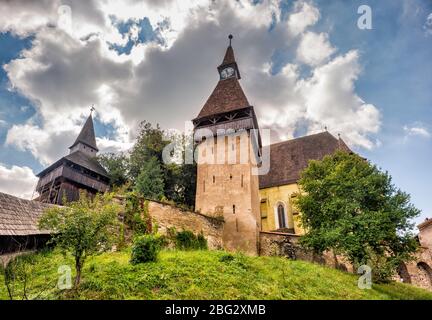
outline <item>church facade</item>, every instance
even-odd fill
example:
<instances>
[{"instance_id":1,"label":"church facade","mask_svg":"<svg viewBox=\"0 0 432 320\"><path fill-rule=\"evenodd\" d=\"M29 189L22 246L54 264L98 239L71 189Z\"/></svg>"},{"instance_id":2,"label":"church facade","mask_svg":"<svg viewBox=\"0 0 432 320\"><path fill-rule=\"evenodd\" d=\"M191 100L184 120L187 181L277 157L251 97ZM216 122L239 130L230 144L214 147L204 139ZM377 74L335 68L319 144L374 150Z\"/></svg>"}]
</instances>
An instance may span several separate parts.
<instances>
[{"instance_id":1,"label":"church facade","mask_svg":"<svg viewBox=\"0 0 432 320\"><path fill-rule=\"evenodd\" d=\"M261 221L262 231L280 231L300 235L304 233L300 223L300 214L294 205L295 199L301 191L299 187L298 182L301 173L308 165L308 160L321 160L324 156L332 154L338 150L342 150L348 152L352 152L340 137L336 138L328 132L326 131L320 133L306 136L281 142L270 145L270 170L268 174L259 176Z\"/></svg>"}]
</instances>

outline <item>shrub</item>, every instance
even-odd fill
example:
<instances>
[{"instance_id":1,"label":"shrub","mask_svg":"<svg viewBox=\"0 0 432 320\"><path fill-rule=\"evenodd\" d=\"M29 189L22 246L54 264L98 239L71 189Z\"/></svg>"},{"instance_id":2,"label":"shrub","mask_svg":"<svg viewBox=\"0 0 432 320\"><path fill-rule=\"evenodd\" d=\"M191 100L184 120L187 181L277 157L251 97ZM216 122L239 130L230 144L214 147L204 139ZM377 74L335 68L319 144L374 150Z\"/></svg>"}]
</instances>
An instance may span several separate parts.
<instances>
[{"instance_id":1,"label":"shrub","mask_svg":"<svg viewBox=\"0 0 432 320\"><path fill-rule=\"evenodd\" d=\"M185 231L177 232L175 236L175 241L176 247L177 249L186 250L200 249L203 250L207 249L207 241L202 233L196 236L193 232L186 230Z\"/></svg>"},{"instance_id":2,"label":"shrub","mask_svg":"<svg viewBox=\"0 0 432 320\"><path fill-rule=\"evenodd\" d=\"M132 248L131 259L130 263L134 264L143 263L157 260L157 256L162 247L163 239L158 235L147 234L147 235L140 236L135 238Z\"/></svg>"},{"instance_id":3,"label":"shrub","mask_svg":"<svg viewBox=\"0 0 432 320\"><path fill-rule=\"evenodd\" d=\"M232 261L236 258L231 254L225 254L223 255L219 258L220 263L221 262L223 262L227 263Z\"/></svg>"}]
</instances>

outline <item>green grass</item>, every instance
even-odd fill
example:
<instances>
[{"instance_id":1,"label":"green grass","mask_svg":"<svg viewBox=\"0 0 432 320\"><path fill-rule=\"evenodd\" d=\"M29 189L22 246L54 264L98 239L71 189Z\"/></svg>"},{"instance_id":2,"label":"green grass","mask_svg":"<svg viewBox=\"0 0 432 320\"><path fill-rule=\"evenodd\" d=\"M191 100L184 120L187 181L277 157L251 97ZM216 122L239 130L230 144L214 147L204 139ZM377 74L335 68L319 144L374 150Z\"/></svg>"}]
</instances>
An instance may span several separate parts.
<instances>
[{"instance_id":1,"label":"green grass","mask_svg":"<svg viewBox=\"0 0 432 320\"><path fill-rule=\"evenodd\" d=\"M73 266L73 260L70 256L65 257L56 251L36 254L36 263L32 266L32 277L29 284L30 298L43 291L37 298L48 299L62 299L66 298L85 299L432 299L432 293L424 290L400 283L378 284L369 289L360 290L357 286L357 276L322 266L302 261L294 261L278 257L249 257L239 254L233 254L234 259L226 258L227 253L222 251L181 251L167 250L161 252L157 262L134 265L129 264L130 249L119 252L103 254L89 259L85 265L81 287L77 294L71 295L70 291L60 291L55 288L58 276L57 269L62 264ZM0 300L9 298L0 276Z\"/></svg>"}]
</instances>

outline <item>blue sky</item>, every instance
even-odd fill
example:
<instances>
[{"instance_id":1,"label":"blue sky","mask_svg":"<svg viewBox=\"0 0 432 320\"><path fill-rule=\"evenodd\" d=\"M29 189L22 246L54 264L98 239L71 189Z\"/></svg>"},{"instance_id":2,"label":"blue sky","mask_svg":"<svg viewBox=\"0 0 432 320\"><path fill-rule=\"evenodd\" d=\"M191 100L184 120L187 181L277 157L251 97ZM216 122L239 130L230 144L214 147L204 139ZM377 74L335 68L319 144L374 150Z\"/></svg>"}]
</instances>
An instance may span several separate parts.
<instances>
[{"instance_id":1,"label":"blue sky","mask_svg":"<svg viewBox=\"0 0 432 320\"><path fill-rule=\"evenodd\" d=\"M70 142L76 134L92 103L98 102L95 129L104 150L130 145L137 121L145 119L159 123L166 128L182 128L181 123L194 117L209 94L217 77L215 69L226 46L226 33L235 33L234 46L242 73L245 92L261 114L262 126L273 124L290 137L312 132L312 127L327 125L332 133L341 133L356 151L391 174L397 186L411 194L413 203L424 212L417 222L432 216L431 186L432 172L429 165L432 158L432 16L428 17L432 12L432 2L426 0L344 1L311 1L282 1L275 12L266 1L255 1L254 6L263 6L257 14L252 7L245 6L245 18L237 12L216 7L211 13L220 19L219 25L209 18L209 10L189 7L183 10L196 13L193 20L177 7L160 16L160 8L148 6L142 13L125 5L121 10L114 5L100 8L95 5L83 9L70 3L74 17L81 25L73 35L50 37L54 29L46 27L50 12L57 13L56 2L49 8L40 8L41 22L21 27L19 11L34 10L25 6L11 10L10 24L0 24L0 150L0 167L11 177L21 168L28 167L26 174L38 172L57 157L65 153ZM266 89L290 92L287 65L296 65L296 85L310 81L315 76L318 82L318 70L340 59L347 59L348 52L356 51L359 57L351 59L360 66L360 73L354 76L352 91L340 93L342 97L350 94L361 99L379 113L380 126L377 130L365 120L338 127L339 119L321 118L313 113L293 119L301 104L319 91L306 92L306 97L292 97L295 93L266 98ZM316 64L299 59L298 46L307 32L325 35L324 40L333 49ZM287 34L284 30L291 15L299 10L303 2L319 11L319 17L301 30L301 35ZM372 30L360 30L357 26L357 7L367 3L372 9ZM268 62L271 66L271 74L259 75L253 63ZM58 66L54 81L52 72L32 72L40 64ZM33 146L31 137L19 138L27 135L30 127L45 143ZM336 112L351 112L356 106L346 106L341 102ZM54 148L50 143L65 136L64 146ZM0 189L6 192L11 185L0 177ZM82 79L84 89L71 90ZM184 73L195 80L189 82L179 77ZM86 81L97 89L86 92ZM56 126L61 116L70 122ZM323 105L319 108L333 110L333 105ZM166 106L179 104L175 112ZM80 69L86 59L90 61L86 68ZM270 18L260 20L268 12ZM81 93L83 99L75 101ZM46 54L37 55L45 49ZM74 54L83 54L76 59Z\"/></svg>"}]
</instances>

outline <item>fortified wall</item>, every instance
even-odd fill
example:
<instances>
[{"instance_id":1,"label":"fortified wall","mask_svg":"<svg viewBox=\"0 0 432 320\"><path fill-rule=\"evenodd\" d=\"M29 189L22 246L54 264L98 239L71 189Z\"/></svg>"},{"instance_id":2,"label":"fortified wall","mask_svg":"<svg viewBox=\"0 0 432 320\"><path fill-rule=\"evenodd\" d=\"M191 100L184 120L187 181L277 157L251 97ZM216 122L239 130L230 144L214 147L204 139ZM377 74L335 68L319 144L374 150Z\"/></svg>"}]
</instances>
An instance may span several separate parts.
<instances>
[{"instance_id":1,"label":"fortified wall","mask_svg":"<svg viewBox=\"0 0 432 320\"><path fill-rule=\"evenodd\" d=\"M148 211L154 223L157 223L160 234L166 234L168 229L173 227L180 231L183 230L190 230L196 234L202 232L208 242L209 249L214 250L226 248L223 242L223 235L225 223L218 218L211 217L197 212L188 211L169 204L153 201L149 201ZM303 249L299 244L300 236L295 234L276 232L267 232L261 231L259 239L259 255L264 256L280 256L295 260L302 260L321 264L351 273L356 273L352 265L343 256L337 256L330 252L326 252L322 255L317 255ZM432 218L419 225L419 235L420 247L415 257L415 260L401 265L395 278L396 281L407 283L430 290L432 290Z\"/></svg>"},{"instance_id":2,"label":"fortified wall","mask_svg":"<svg viewBox=\"0 0 432 320\"><path fill-rule=\"evenodd\" d=\"M202 232L207 240L209 249L215 250L223 248L222 237L224 224L223 220L198 213L185 210L172 205L153 201L149 201L149 214L153 221L158 223L158 231L162 234L166 234L168 229L175 227L178 231L185 230L189 230L197 234Z\"/></svg>"},{"instance_id":3,"label":"fortified wall","mask_svg":"<svg viewBox=\"0 0 432 320\"><path fill-rule=\"evenodd\" d=\"M178 231L188 230L196 234L202 233L207 240L209 250L214 250L223 249L223 244L222 240L223 236L224 221L222 219L205 215L198 212L189 211L171 204L152 200L140 199L148 202L148 213L153 225L157 225L158 233L163 235L167 235L169 229L174 228ZM125 198L120 196L116 198L120 204L125 205Z\"/></svg>"},{"instance_id":4,"label":"fortified wall","mask_svg":"<svg viewBox=\"0 0 432 320\"><path fill-rule=\"evenodd\" d=\"M260 232L260 256L280 256L295 260L302 260L325 265L341 270L349 272L354 272L352 265L344 258L340 256L337 256L330 252L326 252L321 255L317 255L303 249L299 243L300 236L295 234L276 232Z\"/></svg>"}]
</instances>

